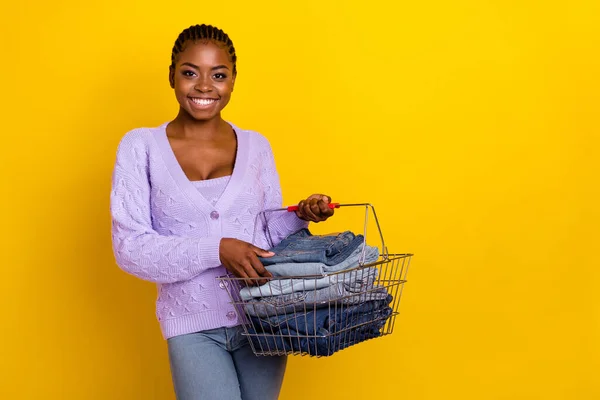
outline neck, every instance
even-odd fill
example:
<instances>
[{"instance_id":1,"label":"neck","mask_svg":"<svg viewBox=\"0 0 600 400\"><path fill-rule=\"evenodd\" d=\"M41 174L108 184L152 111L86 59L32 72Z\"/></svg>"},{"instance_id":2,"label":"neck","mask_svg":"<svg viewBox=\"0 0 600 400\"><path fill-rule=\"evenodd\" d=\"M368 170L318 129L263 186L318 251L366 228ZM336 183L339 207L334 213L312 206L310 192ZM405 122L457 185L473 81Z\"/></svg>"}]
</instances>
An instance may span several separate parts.
<instances>
[{"instance_id":1,"label":"neck","mask_svg":"<svg viewBox=\"0 0 600 400\"><path fill-rule=\"evenodd\" d=\"M179 113L175 119L168 125L169 136L198 140L214 140L222 137L224 133L231 131L231 126L218 115L209 120L196 120L183 110L180 109Z\"/></svg>"}]
</instances>

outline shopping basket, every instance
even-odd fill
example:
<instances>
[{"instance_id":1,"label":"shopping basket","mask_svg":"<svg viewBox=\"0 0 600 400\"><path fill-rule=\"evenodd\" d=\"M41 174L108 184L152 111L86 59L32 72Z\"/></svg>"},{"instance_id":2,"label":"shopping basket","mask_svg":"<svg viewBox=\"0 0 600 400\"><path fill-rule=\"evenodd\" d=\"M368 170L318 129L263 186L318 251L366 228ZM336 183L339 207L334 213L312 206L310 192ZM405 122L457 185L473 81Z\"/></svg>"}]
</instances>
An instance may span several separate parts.
<instances>
[{"instance_id":1,"label":"shopping basket","mask_svg":"<svg viewBox=\"0 0 600 400\"><path fill-rule=\"evenodd\" d=\"M219 278L227 291L255 355L266 356L289 355L327 356L364 341L389 335L393 332L396 317L399 313L399 305L412 254L390 254L387 249L375 209L371 204L345 204L331 203L330 208L351 207L365 207L364 238L357 266L339 272L306 276L269 277L267 284L259 285L248 278L239 278L230 274ZM373 261L366 263L368 212L371 211L381 239L381 248ZM291 212L297 210L297 205L285 208L262 211L257 218L263 218L266 224L266 214L273 212ZM250 297L241 295L250 288L259 289L260 296ZM271 240L267 224L267 237Z\"/></svg>"}]
</instances>

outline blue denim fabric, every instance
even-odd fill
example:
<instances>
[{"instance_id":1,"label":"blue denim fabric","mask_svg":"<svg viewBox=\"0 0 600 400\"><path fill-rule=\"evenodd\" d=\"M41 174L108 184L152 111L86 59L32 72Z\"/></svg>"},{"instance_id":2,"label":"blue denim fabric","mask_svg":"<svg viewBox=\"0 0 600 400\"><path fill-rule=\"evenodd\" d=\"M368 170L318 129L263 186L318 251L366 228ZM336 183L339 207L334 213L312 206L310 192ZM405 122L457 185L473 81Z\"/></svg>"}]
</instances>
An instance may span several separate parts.
<instances>
[{"instance_id":1,"label":"blue denim fabric","mask_svg":"<svg viewBox=\"0 0 600 400\"><path fill-rule=\"evenodd\" d=\"M298 292L304 292L312 290L325 288L339 282L342 282L351 287L356 291L364 289L370 276L377 277L378 271L376 267L367 267L346 272L342 272L321 278L291 279L275 279L270 281L263 285L256 287L245 287L241 289L239 294L241 299L245 301L258 297L272 296L276 296Z\"/></svg>"},{"instance_id":2,"label":"blue denim fabric","mask_svg":"<svg viewBox=\"0 0 600 400\"><path fill-rule=\"evenodd\" d=\"M259 357L254 354L241 326L229 328L220 328L172 337L167 340L169 359L175 392L177 400L196 400L200 399L223 400L274 400L278 398L286 366L286 357Z\"/></svg>"},{"instance_id":3,"label":"blue denim fabric","mask_svg":"<svg viewBox=\"0 0 600 400\"><path fill-rule=\"evenodd\" d=\"M288 236L277 245L269 250L275 253L274 257L260 258L260 260L265 266L269 265L294 262L298 263L315 262L331 265L339 264L351 255L358 246L362 245L364 238L362 235L355 235L349 231L344 232L337 235L321 236L313 236L308 229L302 229Z\"/></svg>"},{"instance_id":4,"label":"blue denim fabric","mask_svg":"<svg viewBox=\"0 0 600 400\"><path fill-rule=\"evenodd\" d=\"M365 292L364 291L356 292L348 291L343 284L337 284L326 288L304 293L297 292L289 295L277 296L251 300L245 304L246 313L251 316L260 317L266 317L304 312L304 313L321 308L334 307L339 307L342 305L353 305L370 301L381 300L386 299L388 292L383 288L378 288Z\"/></svg>"},{"instance_id":5,"label":"blue denim fabric","mask_svg":"<svg viewBox=\"0 0 600 400\"><path fill-rule=\"evenodd\" d=\"M381 330L392 313L392 309L388 305L392 300L392 296L388 295L385 300L370 301L353 306L318 309L305 314L285 315L266 318L251 317L252 325L248 330L252 342L255 347L262 350L272 350L300 351L315 355L328 356L335 352L365 340L381 336Z\"/></svg>"},{"instance_id":6,"label":"blue denim fabric","mask_svg":"<svg viewBox=\"0 0 600 400\"><path fill-rule=\"evenodd\" d=\"M381 329L385 324L385 320L380 320L340 333L327 336L313 337L303 336L294 331L284 329L279 332L280 336L249 336L255 348L260 351L297 352L301 352L316 356L329 356L338 351L367 340L381 336Z\"/></svg>"},{"instance_id":7,"label":"blue denim fabric","mask_svg":"<svg viewBox=\"0 0 600 400\"><path fill-rule=\"evenodd\" d=\"M337 264L333 265L328 265L316 262L295 263L285 263L270 265L265 268L276 277L292 277L325 276L329 274L357 267L362 256L363 245L360 245L352 252L348 258ZM378 260L379 256L379 251L377 247L372 247L367 245L365 248L365 255L364 264L372 263Z\"/></svg>"},{"instance_id":8,"label":"blue denim fabric","mask_svg":"<svg viewBox=\"0 0 600 400\"><path fill-rule=\"evenodd\" d=\"M289 329L305 335L325 335L331 333L336 333L341 330L365 322L372 320L372 315L376 315L378 311L385 308L392 300L392 296L388 295L384 300L379 300L366 302L351 306L339 307L334 306L327 308L319 309L305 313L289 314L275 316L264 318L252 317L253 326L267 333L271 333L283 329Z\"/></svg>"},{"instance_id":9,"label":"blue denim fabric","mask_svg":"<svg viewBox=\"0 0 600 400\"><path fill-rule=\"evenodd\" d=\"M245 303L245 310L248 315L258 317L267 317L286 314L292 314L298 312L307 312L315 309L328 307L330 304L335 308L335 304L344 305L351 305L376 300L384 300L388 294L385 288L374 288L372 282L364 288L358 291L350 286L343 283L337 283L331 286L321 289L302 292L296 292L290 294L253 299Z\"/></svg>"}]
</instances>

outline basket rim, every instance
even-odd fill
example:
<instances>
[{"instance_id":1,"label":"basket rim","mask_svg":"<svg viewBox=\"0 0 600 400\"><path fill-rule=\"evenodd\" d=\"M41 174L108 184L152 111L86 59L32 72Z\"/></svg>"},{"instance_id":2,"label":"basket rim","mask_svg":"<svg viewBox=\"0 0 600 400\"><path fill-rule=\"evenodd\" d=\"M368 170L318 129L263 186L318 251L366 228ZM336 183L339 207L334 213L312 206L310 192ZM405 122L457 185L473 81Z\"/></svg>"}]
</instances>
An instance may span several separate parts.
<instances>
[{"instance_id":1,"label":"basket rim","mask_svg":"<svg viewBox=\"0 0 600 400\"><path fill-rule=\"evenodd\" d=\"M357 266L352 268L323 275L314 275L292 276L276 276L269 278L264 277L256 278L254 279L256 280L260 279L269 281L276 280L301 279L319 279L330 276L334 276L342 274L345 274L363 269L371 268L376 266L386 264L396 260L407 258L410 258L414 255L411 253L394 254L380 255L378 261ZM227 281L246 281L253 278L247 278L235 277L228 271L228 275L217 277L218 280Z\"/></svg>"}]
</instances>

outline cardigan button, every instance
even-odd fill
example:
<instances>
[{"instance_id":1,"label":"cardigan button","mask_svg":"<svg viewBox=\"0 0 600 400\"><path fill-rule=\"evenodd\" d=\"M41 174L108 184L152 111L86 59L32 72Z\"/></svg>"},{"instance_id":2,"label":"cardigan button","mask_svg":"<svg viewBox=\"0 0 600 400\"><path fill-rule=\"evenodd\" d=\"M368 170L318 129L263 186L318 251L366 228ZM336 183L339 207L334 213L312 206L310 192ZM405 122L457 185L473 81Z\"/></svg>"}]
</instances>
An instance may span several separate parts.
<instances>
[{"instance_id":1,"label":"cardigan button","mask_svg":"<svg viewBox=\"0 0 600 400\"><path fill-rule=\"evenodd\" d=\"M229 320L234 320L236 317L236 313L232 311L231 311L227 313L226 316Z\"/></svg>"},{"instance_id":2,"label":"cardigan button","mask_svg":"<svg viewBox=\"0 0 600 400\"><path fill-rule=\"evenodd\" d=\"M219 213L216 211L212 211L210 214L210 218L214 220L217 220L219 217Z\"/></svg>"}]
</instances>

